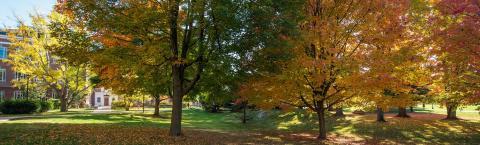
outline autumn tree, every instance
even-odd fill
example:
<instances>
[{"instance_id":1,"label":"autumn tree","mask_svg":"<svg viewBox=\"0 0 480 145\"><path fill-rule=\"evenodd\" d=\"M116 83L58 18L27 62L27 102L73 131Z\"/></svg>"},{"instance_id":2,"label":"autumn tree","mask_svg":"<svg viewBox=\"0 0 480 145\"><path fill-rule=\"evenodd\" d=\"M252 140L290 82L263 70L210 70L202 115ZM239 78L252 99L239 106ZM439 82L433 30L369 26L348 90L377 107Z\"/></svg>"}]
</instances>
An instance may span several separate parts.
<instances>
[{"instance_id":1,"label":"autumn tree","mask_svg":"<svg viewBox=\"0 0 480 145\"><path fill-rule=\"evenodd\" d=\"M251 34L245 32L251 32L260 27L278 27L270 21L276 20L285 23L281 18L285 15L283 7L289 7L291 2L284 1L279 3L275 3L268 1L257 2L247 1L243 2L235 1L186 0L182 1L178 0L159 1L149 0L142 1L130 0L102 0L98 1L90 0L67 1L62 4L64 13L68 15L79 25L92 32L92 36L100 45L99 49L91 51L90 61L95 64L107 59L118 60L110 57L115 56L125 60L133 60L137 64L132 64L133 68L137 65L148 65L162 71L168 72L169 76L168 80L172 95L173 104L170 131L170 135L175 136L181 135L182 100L184 96L191 92L200 80L205 67L210 64L209 60L221 55L236 57L234 52L242 48L230 49L239 41ZM112 61L111 65L95 65L97 71L108 69L124 67L126 65L118 65L127 61ZM264 20L263 26L246 27L248 23L254 23L257 19ZM256 17L268 12L270 17ZM261 30L255 33L263 33Z\"/></svg>"},{"instance_id":2,"label":"autumn tree","mask_svg":"<svg viewBox=\"0 0 480 145\"><path fill-rule=\"evenodd\" d=\"M433 42L435 46L432 50L432 57L436 62L437 79L434 91L439 95L438 101L447 108L447 119L456 119L456 111L459 106L476 103L480 100L479 90L480 86L480 78L479 74L480 68L479 62L480 58L480 30L478 29L480 26L480 2L476 0L442 0L435 3L435 18L433 18L431 24L436 26L432 38Z\"/></svg>"},{"instance_id":3,"label":"autumn tree","mask_svg":"<svg viewBox=\"0 0 480 145\"><path fill-rule=\"evenodd\" d=\"M143 67L136 70L136 78L137 83L140 87L139 91L144 94L146 94L152 97L154 101L154 112L153 116L160 116L159 107L160 109L160 102L164 100L166 100L171 97L170 94L170 85L169 72L155 67L151 68L147 66L143 66Z\"/></svg>"},{"instance_id":4,"label":"autumn tree","mask_svg":"<svg viewBox=\"0 0 480 145\"><path fill-rule=\"evenodd\" d=\"M290 52L292 58L274 63L281 66L277 72L269 74L265 73L256 76L244 86L242 94L252 97L257 103L266 107L281 106L305 106L318 115L319 133L318 140L326 140L325 113L328 106L333 106L357 96L362 89L359 85L362 80L362 70L361 65L365 58L365 54L375 47L371 44L381 37L395 36L387 31L376 31L375 28L390 27L389 24L395 24L399 14L402 14L408 2L406 1L393 2L385 1L359 1L355 0L337 1L309 0L304 5L303 11L305 15L305 19L297 25L300 29L302 39L288 38L294 45ZM373 35L380 32L386 36Z\"/></svg>"},{"instance_id":5,"label":"autumn tree","mask_svg":"<svg viewBox=\"0 0 480 145\"><path fill-rule=\"evenodd\" d=\"M12 65L14 70L31 77L23 78L29 80L33 78L36 78L35 84L45 89L49 89L53 90L53 93L59 96L61 104L61 111L64 112L68 111L68 106L86 96L90 90L91 86L87 79L89 75L86 64L75 64L69 63L69 60L60 57L51 52L55 49L69 47L81 47L70 44L61 43L58 38L52 35L52 31L48 26L50 22L48 19L39 15L32 15L32 25L28 26L21 22L17 30L15 30L9 33L9 41L11 42L9 59L5 60ZM62 16L56 13L52 13L50 16L51 20Z\"/></svg>"}]
</instances>

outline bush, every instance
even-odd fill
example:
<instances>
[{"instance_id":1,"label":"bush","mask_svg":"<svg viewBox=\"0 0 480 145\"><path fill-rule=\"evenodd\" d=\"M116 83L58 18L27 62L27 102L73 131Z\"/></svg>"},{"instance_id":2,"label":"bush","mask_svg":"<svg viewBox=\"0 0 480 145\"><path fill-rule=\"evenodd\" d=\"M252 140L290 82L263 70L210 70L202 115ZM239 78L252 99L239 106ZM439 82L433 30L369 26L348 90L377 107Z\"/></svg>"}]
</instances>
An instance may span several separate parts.
<instances>
[{"instance_id":1,"label":"bush","mask_svg":"<svg viewBox=\"0 0 480 145\"><path fill-rule=\"evenodd\" d=\"M39 106L38 112L48 112L46 111L50 110L54 108L54 102L52 101L40 101L38 102L40 107Z\"/></svg>"},{"instance_id":2,"label":"bush","mask_svg":"<svg viewBox=\"0 0 480 145\"><path fill-rule=\"evenodd\" d=\"M125 105L124 101L113 101L112 104L112 109L124 108L125 106Z\"/></svg>"},{"instance_id":3,"label":"bush","mask_svg":"<svg viewBox=\"0 0 480 145\"><path fill-rule=\"evenodd\" d=\"M34 101L30 100L7 100L1 103L0 104L0 112L2 112L4 114L30 114L34 112L38 109L40 105Z\"/></svg>"},{"instance_id":4,"label":"bush","mask_svg":"<svg viewBox=\"0 0 480 145\"><path fill-rule=\"evenodd\" d=\"M51 109L60 109L60 100L58 99L52 99L51 101L53 105L53 108Z\"/></svg>"}]
</instances>

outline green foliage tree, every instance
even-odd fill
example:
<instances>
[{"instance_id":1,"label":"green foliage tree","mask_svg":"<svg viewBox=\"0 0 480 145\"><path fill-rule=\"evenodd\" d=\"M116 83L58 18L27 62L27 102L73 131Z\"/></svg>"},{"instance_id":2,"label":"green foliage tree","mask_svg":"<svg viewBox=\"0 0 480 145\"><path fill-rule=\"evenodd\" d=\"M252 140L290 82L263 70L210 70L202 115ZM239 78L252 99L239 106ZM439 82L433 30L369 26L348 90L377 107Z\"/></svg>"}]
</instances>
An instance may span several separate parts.
<instances>
[{"instance_id":1,"label":"green foliage tree","mask_svg":"<svg viewBox=\"0 0 480 145\"><path fill-rule=\"evenodd\" d=\"M96 72L104 79L109 75L116 74L120 69L133 77L138 77L133 68L138 68L138 65L148 66L157 70L168 72L166 81L161 80L161 84L167 82L173 102L170 135L175 136L181 135L181 113L183 97L192 91L198 83L206 67L213 63L210 61L221 57L236 57L241 55L232 52L241 52L246 49L251 49L255 47L243 46L239 47L238 42L244 38L254 39L258 36L269 36L278 37L278 35L256 35L273 31L258 31L262 28L266 30L276 28L274 31L284 31L280 25L289 22L281 19L289 13L284 13L292 2L286 1L277 2L269 1L261 1L257 2L249 1L222 1L200 0L196 1L188 0L182 1L178 0L158 1L150 0L140 1L128 0L124 1L110 0L93 1L89 0L79 0L77 1L68 1L61 10L71 17L79 25L92 32L92 37L101 45L98 50L92 50L92 55L88 57L94 64ZM264 43L259 43L255 45L263 47ZM266 23L255 23L260 21Z\"/></svg>"}]
</instances>

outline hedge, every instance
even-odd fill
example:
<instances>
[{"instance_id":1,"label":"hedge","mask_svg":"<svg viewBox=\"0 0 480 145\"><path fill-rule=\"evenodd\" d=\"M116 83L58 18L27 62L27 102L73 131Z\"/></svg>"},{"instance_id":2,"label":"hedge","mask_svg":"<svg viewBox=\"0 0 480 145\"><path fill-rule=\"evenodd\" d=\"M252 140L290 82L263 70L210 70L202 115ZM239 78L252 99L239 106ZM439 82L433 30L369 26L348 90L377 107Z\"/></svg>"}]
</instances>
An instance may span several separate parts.
<instances>
[{"instance_id":1,"label":"hedge","mask_svg":"<svg viewBox=\"0 0 480 145\"><path fill-rule=\"evenodd\" d=\"M49 110L53 109L54 105L54 102L52 101L29 100L28 100L7 100L0 103L0 111L4 114L30 114L36 112L46 112Z\"/></svg>"},{"instance_id":2,"label":"hedge","mask_svg":"<svg viewBox=\"0 0 480 145\"><path fill-rule=\"evenodd\" d=\"M4 114L28 114L32 113L36 111L40 108L40 104L35 101L29 100L7 100L0 103L0 112L2 112Z\"/></svg>"}]
</instances>

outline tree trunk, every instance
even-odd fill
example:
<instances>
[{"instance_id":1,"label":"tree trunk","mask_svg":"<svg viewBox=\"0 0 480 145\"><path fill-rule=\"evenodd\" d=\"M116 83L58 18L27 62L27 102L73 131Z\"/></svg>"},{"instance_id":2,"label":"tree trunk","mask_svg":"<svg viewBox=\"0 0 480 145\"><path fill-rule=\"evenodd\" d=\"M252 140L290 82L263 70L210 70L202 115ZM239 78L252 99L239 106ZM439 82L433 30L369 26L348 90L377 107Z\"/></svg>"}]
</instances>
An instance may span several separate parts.
<instances>
[{"instance_id":1,"label":"tree trunk","mask_svg":"<svg viewBox=\"0 0 480 145\"><path fill-rule=\"evenodd\" d=\"M67 112L68 110L68 104L67 100L68 101L67 97L66 88L63 88L61 92L63 92L60 95L60 112Z\"/></svg>"},{"instance_id":2,"label":"tree trunk","mask_svg":"<svg viewBox=\"0 0 480 145\"><path fill-rule=\"evenodd\" d=\"M410 112L414 112L413 106L410 106Z\"/></svg>"},{"instance_id":3,"label":"tree trunk","mask_svg":"<svg viewBox=\"0 0 480 145\"><path fill-rule=\"evenodd\" d=\"M245 124L247 120L246 117L247 104L245 101L243 104L243 114L242 123Z\"/></svg>"},{"instance_id":4,"label":"tree trunk","mask_svg":"<svg viewBox=\"0 0 480 145\"><path fill-rule=\"evenodd\" d=\"M345 116L343 110L343 108L341 107L337 108L336 111L335 116L337 117L341 117Z\"/></svg>"},{"instance_id":5,"label":"tree trunk","mask_svg":"<svg viewBox=\"0 0 480 145\"><path fill-rule=\"evenodd\" d=\"M155 104L154 109L155 107L153 116L158 116L156 117L160 116L159 112L160 98L161 97L155 96L154 98Z\"/></svg>"},{"instance_id":6,"label":"tree trunk","mask_svg":"<svg viewBox=\"0 0 480 145\"><path fill-rule=\"evenodd\" d=\"M400 117L407 118L411 116L408 116L407 111L405 107L399 107L398 110L399 111L397 117Z\"/></svg>"},{"instance_id":7,"label":"tree trunk","mask_svg":"<svg viewBox=\"0 0 480 145\"><path fill-rule=\"evenodd\" d=\"M172 73L173 81L173 88L172 109L171 121L170 132L170 136L180 136L182 135L181 128L182 105L183 91L183 72L184 74L183 67L179 64L174 64L172 69L173 69Z\"/></svg>"},{"instance_id":8,"label":"tree trunk","mask_svg":"<svg viewBox=\"0 0 480 145\"><path fill-rule=\"evenodd\" d=\"M319 130L319 134L317 138L319 140L326 140L326 133L325 116L325 110L322 106L322 108L318 108L317 112L318 120Z\"/></svg>"},{"instance_id":9,"label":"tree trunk","mask_svg":"<svg viewBox=\"0 0 480 145\"><path fill-rule=\"evenodd\" d=\"M449 120L456 120L458 119L456 115L456 111L458 107L458 104L454 103L447 103L446 108L447 106L447 117L444 119Z\"/></svg>"},{"instance_id":10,"label":"tree trunk","mask_svg":"<svg viewBox=\"0 0 480 145\"><path fill-rule=\"evenodd\" d=\"M425 107L425 103L422 104L423 109L425 109L426 105Z\"/></svg>"},{"instance_id":11,"label":"tree trunk","mask_svg":"<svg viewBox=\"0 0 480 145\"><path fill-rule=\"evenodd\" d=\"M384 117L384 112L382 108L378 107L377 108L377 117L376 121L379 122L386 122L385 118Z\"/></svg>"},{"instance_id":12,"label":"tree trunk","mask_svg":"<svg viewBox=\"0 0 480 145\"><path fill-rule=\"evenodd\" d=\"M145 96L142 96L142 113L145 113Z\"/></svg>"},{"instance_id":13,"label":"tree trunk","mask_svg":"<svg viewBox=\"0 0 480 145\"><path fill-rule=\"evenodd\" d=\"M65 96L63 95L62 94L60 101L60 112L67 112L68 110L67 100Z\"/></svg>"}]
</instances>

